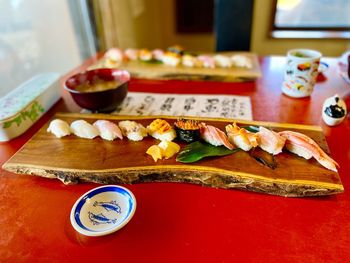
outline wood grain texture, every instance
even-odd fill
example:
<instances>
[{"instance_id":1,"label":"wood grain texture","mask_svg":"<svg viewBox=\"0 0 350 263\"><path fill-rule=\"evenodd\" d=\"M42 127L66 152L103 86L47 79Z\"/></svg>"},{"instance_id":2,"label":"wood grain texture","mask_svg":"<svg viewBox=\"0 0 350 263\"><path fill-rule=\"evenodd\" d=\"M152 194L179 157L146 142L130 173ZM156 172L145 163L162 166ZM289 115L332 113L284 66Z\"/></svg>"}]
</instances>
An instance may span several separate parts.
<instances>
[{"instance_id":1,"label":"wood grain texture","mask_svg":"<svg viewBox=\"0 0 350 263\"><path fill-rule=\"evenodd\" d=\"M250 69L240 67L222 68L218 67L214 69L206 68L193 68L180 65L175 67L162 64L155 64L139 61L130 61L124 62L116 67L129 71L133 77L147 79L160 79L167 80L171 79L190 80L206 80L213 81L236 82L251 80L253 80L262 76L258 60L255 54L248 52L219 52L218 54L229 56L236 54L244 55L251 59L253 67ZM103 58L89 68L105 67L107 64ZM208 55L214 55L213 53Z\"/></svg>"},{"instance_id":2,"label":"wood grain texture","mask_svg":"<svg viewBox=\"0 0 350 263\"><path fill-rule=\"evenodd\" d=\"M326 195L340 193L344 190L338 173L327 170L314 159L306 160L288 152L283 152L275 157L277 165L276 169L271 169L259 163L246 152L240 151L234 154L222 157L208 158L189 165L176 162L175 158L155 162L145 151L152 145L159 142L149 136L140 142L129 141L125 138L122 140L108 141L98 138L92 140L84 139L71 135L59 139L46 131L49 123L46 123L14 156L3 165L3 169L16 173L37 175L50 178L57 178L67 184L83 181L103 183L177 182L191 183L220 188L234 188L271 194L296 197ZM303 125L283 124L263 122L237 121L238 125L261 125L277 131L284 130L292 130L304 133L312 138L329 154L328 147L320 127ZM107 119L117 122L121 120L135 120L146 126L157 117L118 116L98 114L80 114L64 113L54 116L70 123L75 120L82 119L92 123L97 119ZM216 119L195 118L224 130L224 126L234 121L227 119ZM160 116L172 124L176 117ZM179 143L182 148L186 144Z\"/></svg>"}]
</instances>

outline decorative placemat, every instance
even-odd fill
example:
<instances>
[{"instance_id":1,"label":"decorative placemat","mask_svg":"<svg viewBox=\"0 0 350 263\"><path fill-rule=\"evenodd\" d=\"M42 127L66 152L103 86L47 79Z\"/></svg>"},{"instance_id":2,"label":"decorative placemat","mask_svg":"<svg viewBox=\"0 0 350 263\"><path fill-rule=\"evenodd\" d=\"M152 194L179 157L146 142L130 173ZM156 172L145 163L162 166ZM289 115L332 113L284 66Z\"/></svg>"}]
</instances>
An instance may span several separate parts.
<instances>
[{"instance_id":1,"label":"decorative placemat","mask_svg":"<svg viewBox=\"0 0 350 263\"><path fill-rule=\"evenodd\" d=\"M129 115L144 116L157 115L180 116L191 116L232 118L237 119L252 120L252 110L250 97L233 95L222 95L172 94L147 93L137 92L129 92L122 104L113 112L110 114L117 115Z\"/></svg>"}]
</instances>

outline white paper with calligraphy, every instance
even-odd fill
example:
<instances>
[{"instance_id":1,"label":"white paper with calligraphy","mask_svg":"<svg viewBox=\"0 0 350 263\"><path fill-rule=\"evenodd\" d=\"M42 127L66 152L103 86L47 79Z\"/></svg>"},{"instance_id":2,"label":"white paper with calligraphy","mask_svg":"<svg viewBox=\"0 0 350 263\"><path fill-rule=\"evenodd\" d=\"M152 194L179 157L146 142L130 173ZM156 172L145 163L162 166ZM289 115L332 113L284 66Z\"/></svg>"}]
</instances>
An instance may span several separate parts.
<instances>
[{"instance_id":1,"label":"white paper with calligraphy","mask_svg":"<svg viewBox=\"0 0 350 263\"><path fill-rule=\"evenodd\" d=\"M149 93L129 92L128 95L120 106L113 112L110 114L121 115L158 115L181 116L192 116L213 117L234 118L239 119L252 120L252 111L250 98L246 96L226 95L213 95L169 94Z\"/></svg>"}]
</instances>

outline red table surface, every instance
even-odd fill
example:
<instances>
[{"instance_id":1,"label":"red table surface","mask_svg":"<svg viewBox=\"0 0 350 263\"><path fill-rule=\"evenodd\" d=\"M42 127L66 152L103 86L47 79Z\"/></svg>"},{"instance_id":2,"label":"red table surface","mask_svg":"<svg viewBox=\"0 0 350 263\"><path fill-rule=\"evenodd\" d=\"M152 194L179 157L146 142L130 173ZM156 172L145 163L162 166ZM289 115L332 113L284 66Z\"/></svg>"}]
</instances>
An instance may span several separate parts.
<instances>
[{"instance_id":1,"label":"red table surface","mask_svg":"<svg viewBox=\"0 0 350 263\"><path fill-rule=\"evenodd\" d=\"M195 185L174 183L148 183L125 186L135 194L138 203L135 215L124 228L110 235L102 237L86 237L77 233L70 224L69 215L74 202L85 192L97 186L91 182L77 185L65 185L58 180L15 174L0 169L0 262L172 262L348 262L350 258L350 181L349 176L350 142L348 138L350 129L349 115L338 127L329 128L322 122L321 109L324 99L337 93L345 97L348 107L350 87L339 75L336 59L324 59L330 66L325 75L327 79L317 84L311 98L293 99L281 94L280 86L282 82L285 57L265 57L260 60L263 76L255 82L233 83L178 81L132 80L129 87L130 91L173 93L189 93L245 95L251 97L254 120L320 125L323 129L333 157L340 163L339 172L346 192L334 196L315 198L287 198L242 191L217 189ZM68 94L63 90L63 99L57 104L23 135L7 143L0 143L0 164L4 163L57 111L80 111ZM83 69L93 60L89 60L68 75Z\"/></svg>"}]
</instances>

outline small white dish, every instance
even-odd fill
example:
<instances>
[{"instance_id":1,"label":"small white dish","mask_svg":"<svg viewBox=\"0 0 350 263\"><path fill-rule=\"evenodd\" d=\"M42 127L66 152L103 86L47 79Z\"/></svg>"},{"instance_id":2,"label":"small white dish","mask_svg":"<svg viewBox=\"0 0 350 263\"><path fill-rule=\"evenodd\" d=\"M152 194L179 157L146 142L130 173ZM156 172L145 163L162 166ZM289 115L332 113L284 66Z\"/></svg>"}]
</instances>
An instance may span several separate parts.
<instances>
[{"instance_id":1,"label":"small white dish","mask_svg":"<svg viewBox=\"0 0 350 263\"><path fill-rule=\"evenodd\" d=\"M76 201L71 210L70 219L73 228L81 234L88 236L100 236L110 234L122 228L130 221L134 214L136 209L136 200L131 191L123 187L115 185L105 185L93 189L84 194Z\"/></svg>"}]
</instances>

